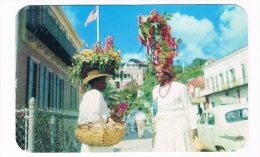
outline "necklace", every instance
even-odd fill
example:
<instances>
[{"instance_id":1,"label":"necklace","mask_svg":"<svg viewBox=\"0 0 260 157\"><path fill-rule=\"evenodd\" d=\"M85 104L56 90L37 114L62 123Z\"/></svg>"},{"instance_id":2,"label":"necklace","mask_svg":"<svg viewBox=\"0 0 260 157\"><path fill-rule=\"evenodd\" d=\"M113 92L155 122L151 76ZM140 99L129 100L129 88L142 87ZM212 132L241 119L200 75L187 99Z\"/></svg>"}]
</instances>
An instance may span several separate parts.
<instances>
[{"instance_id":1,"label":"necklace","mask_svg":"<svg viewBox=\"0 0 260 157\"><path fill-rule=\"evenodd\" d=\"M168 94L172 84L172 80L169 84L170 84L165 95L162 96L161 93L161 89L162 87L160 85L159 90L159 94L161 98L163 98Z\"/></svg>"}]
</instances>

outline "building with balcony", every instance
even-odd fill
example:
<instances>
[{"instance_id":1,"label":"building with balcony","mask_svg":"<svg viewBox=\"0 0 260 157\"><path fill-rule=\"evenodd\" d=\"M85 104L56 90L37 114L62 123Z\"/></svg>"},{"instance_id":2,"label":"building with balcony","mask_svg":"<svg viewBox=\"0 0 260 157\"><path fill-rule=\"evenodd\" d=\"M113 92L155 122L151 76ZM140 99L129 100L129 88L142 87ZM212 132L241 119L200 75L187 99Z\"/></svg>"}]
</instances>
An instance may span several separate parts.
<instances>
[{"instance_id":1,"label":"building with balcony","mask_svg":"<svg viewBox=\"0 0 260 157\"><path fill-rule=\"evenodd\" d=\"M110 82L113 86L113 87L118 89L121 90L125 87L127 86L127 84L133 81L134 81L140 86L142 86L144 81L144 73L146 69L147 65L147 64L136 59L130 59L126 64L122 64L122 68L117 71L117 75L114 79L113 81L111 78Z\"/></svg>"},{"instance_id":2,"label":"building with balcony","mask_svg":"<svg viewBox=\"0 0 260 157\"><path fill-rule=\"evenodd\" d=\"M205 108L213 107L219 105L223 105L233 103L248 103L248 47L247 45L230 54L214 62L208 64L203 68L204 72L205 82L205 89L200 92L200 96L206 98Z\"/></svg>"},{"instance_id":3,"label":"building with balcony","mask_svg":"<svg viewBox=\"0 0 260 157\"><path fill-rule=\"evenodd\" d=\"M77 110L80 98L79 93L79 88L70 84L68 81L69 74L68 73L68 68L71 64L71 56L83 47L83 44L60 6L26 6L19 11L17 18L17 36L16 81L16 106L27 106L31 97L35 97L37 106L39 108L48 108L72 110Z\"/></svg>"}]
</instances>

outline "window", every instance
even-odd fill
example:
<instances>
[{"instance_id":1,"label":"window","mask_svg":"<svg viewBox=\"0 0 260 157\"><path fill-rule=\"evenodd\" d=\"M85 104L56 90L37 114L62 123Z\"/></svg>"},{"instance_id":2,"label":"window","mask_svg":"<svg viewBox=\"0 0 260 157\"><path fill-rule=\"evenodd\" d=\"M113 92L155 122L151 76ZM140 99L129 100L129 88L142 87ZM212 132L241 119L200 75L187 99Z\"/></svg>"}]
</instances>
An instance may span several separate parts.
<instances>
[{"instance_id":1,"label":"window","mask_svg":"<svg viewBox=\"0 0 260 157\"><path fill-rule=\"evenodd\" d=\"M203 113L200 120L200 124L204 124L206 120L206 115L207 114Z\"/></svg>"},{"instance_id":2,"label":"window","mask_svg":"<svg viewBox=\"0 0 260 157\"><path fill-rule=\"evenodd\" d=\"M77 88L71 85L70 90L70 110L74 111L78 109L77 107L78 105L78 93L79 95Z\"/></svg>"},{"instance_id":3,"label":"window","mask_svg":"<svg viewBox=\"0 0 260 157\"><path fill-rule=\"evenodd\" d=\"M234 69L230 69L231 76L232 82L235 82L236 80L235 74L235 70Z\"/></svg>"},{"instance_id":4,"label":"window","mask_svg":"<svg viewBox=\"0 0 260 157\"><path fill-rule=\"evenodd\" d=\"M216 80L216 90L219 90L218 78L216 74L215 78Z\"/></svg>"},{"instance_id":5,"label":"window","mask_svg":"<svg viewBox=\"0 0 260 157\"><path fill-rule=\"evenodd\" d=\"M242 71L242 75L244 83L245 83L247 78L246 77L247 73L246 75L246 68L245 64L243 64L241 65Z\"/></svg>"},{"instance_id":6,"label":"window","mask_svg":"<svg viewBox=\"0 0 260 157\"><path fill-rule=\"evenodd\" d=\"M213 87L213 91L215 91L215 87L214 78L212 77L210 78L212 89Z\"/></svg>"},{"instance_id":7,"label":"window","mask_svg":"<svg viewBox=\"0 0 260 157\"><path fill-rule=\"evenodd\" d=\"M248 109L246 108L242 109L240 109L231 111L225 114L225 118L228 123L236 122L246 120L248 120Z\"/></svg>"},{"instance_id":8,"label":"window","mask_svg":"<svg viewBox=\"0 0 260 157\"><path fill-rule=\"evenodd\" d=\"M208 113L208 120L207 121L208 125L215 125L215 121L214 114L212 113Z\"/></svg>"},{"instance_id":9,"label":"window","mask_svg":"<svg viewBox=\"0 0 260 157\"><path fill-rule=\"evenodd\" d=\"M224 78L222 72L220 75L219 73L220 81L220 85L224 84Z\"/></svg>"},{"instance_id":10,"label":"window","mask_svg":"<svg viewBox=\"0 0 260 157\"><path fill-rule=\"evenodd\" d=\"M27 104L29 104L29 100L33 97L36 99L36 103L39 108L47 108L64 109L65 103L65 84L64 79L62 79L57 75L52 72L41 64L36 62L31 56L29 59L28 85L27 100Z\"/></svg>"}]
</instances>

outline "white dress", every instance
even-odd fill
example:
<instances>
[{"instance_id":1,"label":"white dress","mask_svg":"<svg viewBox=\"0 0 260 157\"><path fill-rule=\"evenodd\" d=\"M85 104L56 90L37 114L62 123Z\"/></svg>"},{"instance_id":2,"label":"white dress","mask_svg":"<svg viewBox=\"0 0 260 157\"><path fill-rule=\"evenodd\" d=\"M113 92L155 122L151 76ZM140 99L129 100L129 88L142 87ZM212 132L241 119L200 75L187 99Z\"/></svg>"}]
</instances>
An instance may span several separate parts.
<instances>
[{"instance_id":1,"label":"white dress","mask_svg":"<svg viewBox=\"0 0 260 157\"><path fill-rule=\"evenodd\" d=\"M193 151L192 144L191 129L197 129L197 121L196 114L192 108L192 105L186 89L185 85L177 82L172 82L171 88L166 96L166 94L169 86L163 87L160 92L162 96L159 96L159 85L156 86L153 91L153 100L158 99L158 109L155 120L155 131L156 133L154 141L154 152L189 152ZM160 97L165 96L164 98Z\"/></svg>"},{"instance_id":2,"label":"white dress","mask_svg":"<svg viewBox=\"0 0 260 157\"><path fill-rule=\"evenodd\" d=\"M105 123L107 121L107 117L110 117L110 110L107 106L107 104L105 101L101 92L95 89L92 89L84 94L82 101L80 104L79 109L79 113L78 124L85 124L89 122L94 123L99 123L100 121L100 116L101 114ZM89 146L85 144L82 143L81 152L113 152L113 146Z\"/></svg>"}]
</instances>

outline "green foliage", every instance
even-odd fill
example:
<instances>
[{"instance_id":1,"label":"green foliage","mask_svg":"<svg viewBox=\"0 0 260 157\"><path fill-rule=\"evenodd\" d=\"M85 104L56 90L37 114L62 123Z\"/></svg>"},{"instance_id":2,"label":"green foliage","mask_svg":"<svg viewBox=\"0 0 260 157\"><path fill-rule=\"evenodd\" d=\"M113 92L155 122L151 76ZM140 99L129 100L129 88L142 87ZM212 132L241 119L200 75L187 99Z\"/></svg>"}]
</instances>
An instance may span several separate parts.
<instances>
[{"instance_id":1,"label":"green foliage","mask_svg":"<svg viewBox=\"0 0 260 157\"><path fill-rule=\"evenodd\" d=\"M194 59L193 63L185 68L185 72L183 74L183 67L179 65L174 65L174 72L176 75L175 81L178 82L180 82L186 84L188 79L198 77L196 76L204 75L203 69L202 68L206 61L205 59L197 58L198 59ZM159 84L156 80L155 75L155 71L154 67L149 67L147 71L144 74L144 81L143 88L144 94L142 98L142 100L147 101L151 103L152 101L152 91L154 87L158 84Z\"/></svg>"},{"instance_id":2,"label":"green foliage","mask_svg":"<svg viewBox=\"0 0 260 157\"><path fill-rule=\"evenodd\" d=\"M174 71L176 75L176 76L175 80L179 82L181 82L185 84L186 84L188 79L198 77L196 76L204 75L203 69L202 68L206 61L205 59L198 58L193 60L192 64L186 67L185 68L185 73L183 73L183 70L181 66L174 66Z\"/></svg>"}]
</instances>

